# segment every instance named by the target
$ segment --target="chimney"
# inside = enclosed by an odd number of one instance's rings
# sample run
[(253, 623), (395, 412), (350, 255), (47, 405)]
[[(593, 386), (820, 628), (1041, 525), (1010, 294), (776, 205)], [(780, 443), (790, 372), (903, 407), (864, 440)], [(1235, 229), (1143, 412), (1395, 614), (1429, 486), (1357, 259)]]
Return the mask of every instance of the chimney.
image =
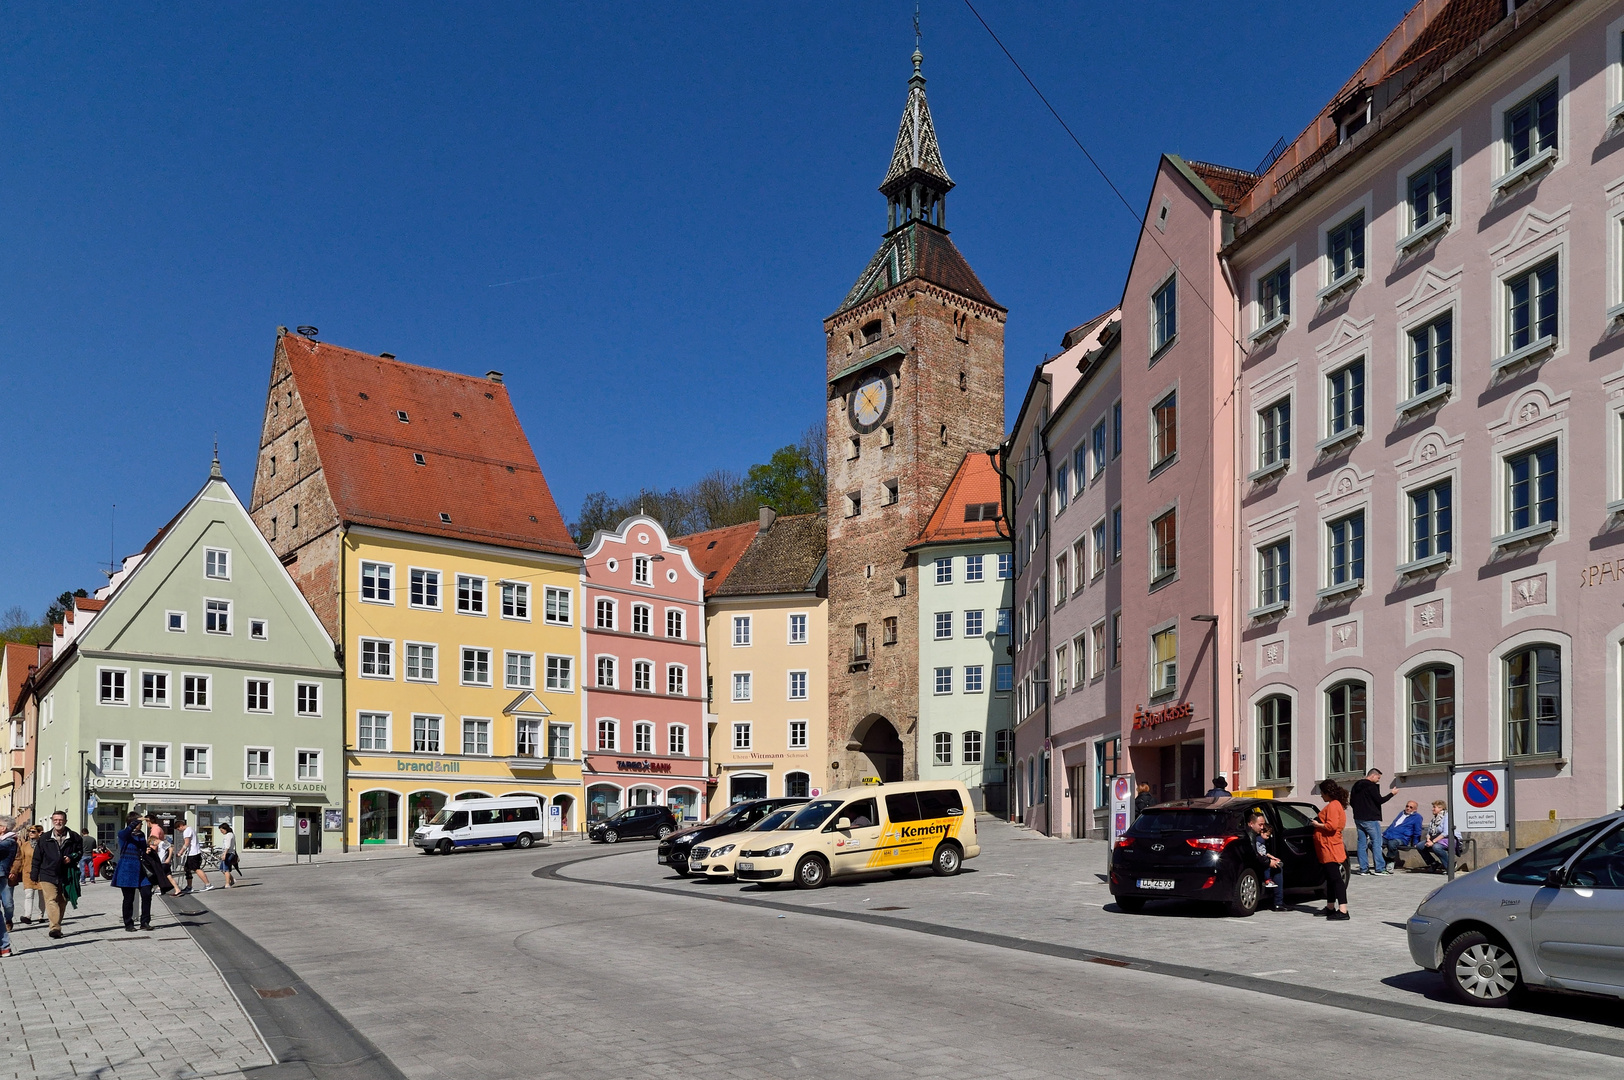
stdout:
[(761, 505), (758, 510), (758, 535), (767, 534), (772, 527), (778, 515), (772, 507), (765, 505)]
[(396, 359), (396, 354), (389, 352), (380, 352), (379, 356), (385, 359), (392, 360)]
[(504, 382), (504, 377), (502, 372), (494, 370), (487, 371), (486, 378), (490, 381), (500, 384)]

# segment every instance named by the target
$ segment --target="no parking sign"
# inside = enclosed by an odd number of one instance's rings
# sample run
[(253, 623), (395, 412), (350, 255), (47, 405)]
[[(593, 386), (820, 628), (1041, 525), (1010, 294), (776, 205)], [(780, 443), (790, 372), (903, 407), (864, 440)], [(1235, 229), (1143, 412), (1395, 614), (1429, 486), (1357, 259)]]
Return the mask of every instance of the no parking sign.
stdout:
[(1110, 779), (1110, 820), (1109, 839), (1112, 844), (1126, 832), (1132, 820), (1133, 800), (1136, 787), (1133, 774), (1122, 774)]
[(1509, 785), (1504, 762), (1456, 768), (1452, 780), (1460, 826), (1469, 831), (1480, 832), (1498, 832), (1506, 830), (1508, 794)]

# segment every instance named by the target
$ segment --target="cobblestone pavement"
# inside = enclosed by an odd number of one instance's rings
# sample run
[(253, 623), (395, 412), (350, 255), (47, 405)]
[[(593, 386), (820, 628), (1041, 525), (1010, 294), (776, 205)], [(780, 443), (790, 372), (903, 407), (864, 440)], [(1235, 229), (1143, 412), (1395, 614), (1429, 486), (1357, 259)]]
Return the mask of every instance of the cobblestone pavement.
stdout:
[[(1430, 882), (1395, 876), (1357, 885), (1354, 923), (1328, 927), (1306, 914), (1211, 920), (1180, 909), (1135, 918), (1104, 910), (1108, 898), (1093, 874), (1101, 846), (1044, 840), (988, 822), (983, 855), (958, 878), (873, 879), (809, 894), (766, 893), (772, 907), (712, 902), (711, 896), (761, 896), (754, 890), (681, 881), (654, 864), (652, 844), (628, 844), (613, 853), (571, 844), (540, 852), (491, 852), (266, 869), (257, 888), (210, 893), (200, 901), (289, 966), (410, 1077), (502, 1078), (747, 1077), (1136, 1077), (1171, 1073), (1220, 1078), (1295, 1078), (1357, 1060), (1387, 1080), (1433, 1080), (1444, 1061), (1489, 1078), (1617, 1076), (1618, 1057), (1498, 1036), (1489, 1016), (1478, 1030), (1413, 1022), (1379, 1013), (1012, 947), (1007, 942), (1067, 939), (1107, 953), (1162, 954), (1228, 971), (1304, 977), (1304, 999), (1322, 979), (1363, 994), (1397, 993), (1423, 1012), (1437, 1006), (1424, 987), (1384, 985), (1383, 979), (1421, 979), (1400, 949), (1402, 920)], [(1533, 1021), (1582, 1025), (1605, 1036), (1618, 1030), (1584, 1018), (1581, 1008)], [(968, 928), (964, 936), (909, 929), (909, 921)], [(974, 931), (1004, 935), (1004, 946), (974, 939)], [(865, 914), (862, 921), (826, 917), (830, 910)]]
[(0, 960), (0, 1080), (36, 1080), (93, 1076), (103, 1080), (179, 1080), (191, 1077), (242, 1077), (245, 1070), (272, 1063), (267, 1050), (209, 959), (160, 900), (153, 898), (153, 933), (126, 933), (121, 925), (121, 891), (99, 882), (86, 889), (77, 908), (69, 907), (62, 939), (49, 939), (46, 924), (13, 924), (13, 955)]

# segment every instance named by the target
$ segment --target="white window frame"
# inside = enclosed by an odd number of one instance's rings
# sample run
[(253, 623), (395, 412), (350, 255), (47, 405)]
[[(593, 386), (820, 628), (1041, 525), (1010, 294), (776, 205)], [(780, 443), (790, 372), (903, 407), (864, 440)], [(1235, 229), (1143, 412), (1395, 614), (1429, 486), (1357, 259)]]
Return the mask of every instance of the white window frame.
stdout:
[[(1176, 619), (1164, 622), (1150, 628), (1147, 635), (1150, 675), (1150, 694), (1152, 698), (1176, 693), (1184, 673), (1181, 668), (1178, 645), (1179, 645), (1178, 622)], [(1157, 657), (1156, 638), (1169, 631), (1174, 632), (1175, 648), (1173, 659), (1174, 669), (1174, 678), (1170, 684), (1163, 685)]]
[[(325, 781), (325, 754), (321, 748), (303, 747), (295, 747), (294, 753), (295, 771), (294, 779), (298, 781), (311, 782)], [(302, 754), (315, 754), (316, 776), (304, 776), (299, 774), (299, 770), (303, 767), (299, 759)]]
[(954, 681), (952, 665), (933, 665), (932, 691), (934, 696), (945, 696), (953, 694)]
[[(731, 676), (731, 702), (749, 702), (753, 700), (753, 671), (732, 671)], [(744, 691), (743, 697), (739, 693), (741, 686)]]
[[(653, 661), (647, 658), (633, 658), (631, 665), (633, 675), (632, 692), (637, 693), (655, 693), (654, 677), (655, 665)], [(640, 689), (638, 684), (640, 677), (646, 676), (646, 687)]]
[(966, 556), (965, 579), (966, 583), (975, 583), (982, 582), (985, 578), (984, 554), (968, 554)]
[[(395, 564), (368, 559), (360, 560), (358, 596), (362, 603), (386, 606), (395, 606)], [(388, 578), (389, 600), (379, 599), (375, 596), (369, 598), (366, 594), (368, 568), (385, 570)], [(375, 571), (373, 575), (374, 584), (373, 589), (376, 594), (377, 575)]]
[[(445, 727), (443, 714), (415, 713), (411, 715), (410, 745), (414, 753), (444, 754), (445, 750)], [(418, 750), (418, 734), (420, 722), (422, 728), (424, 749)], [(428, 747), (432, 740), (432, 749)]]
[[(810, 635), (810, 627), (809, 612), (789, 612), (786, 621), (787, 645), (805, 645), (809, 643)], [(800, 636), (796, 634), (796, 619), (800, 619)]]
[[(491, 658), (494, 651), (490, 647), (459, 645), (459, 685), (471, 687), (494, 687), (494, 675), (491, 670)], [(483, 652), (485, 655), (487, 679), (482, 682), (469, 682), (465, 674), (465, 667), (469, 653), (477, 654)], [(475, 656), (475, 664), (477, 672), (477, 656)]]
[[(1401, 255), (1426, 245), (1436, 244), (1440, 239), (1456, 231), (1461, 220), (1462, 176), (1462, 131), (1457, 127), (1446, 137), (1415, 156), (1400, 168), (1395, 175), (1396, 221), (1396, 249)], [(1452, 210), (1447, 218), (1434, 218), (1418, 230), (1414, 220), (1413, 206), (1410, 201), (1410, 183), (1412, 178), (1438, 161), (1445, 153), (1451, 156), (1451, 192)]]
[[(1248, 306), (1252, 331), (1247, 342), (1256, 345), (1288, 329), (1298, 308), (1296, 289), (1297, 272), (1301, 269), (1295, 243), (1260, 261), (1258, 269), (1250, 275), (1250, 300)], [(1265, 322), (1262, 303), (1262, 286), (1264, 281), (1283, 265), (1288, 265), (1287, 315)]]
[[(359, 678), (386, 681), (394, 681), (393, 671), (395, 667), (394, 640), (374, 637), (363, 637), (358, 640), (356, 672)], [(370, 643), (376, 646), (382, 644), (388, 646), (389, 670), (388, 674), (380, 674), (376, 672), (369, 674), (364, 670), (362, 658), (365, 652), (365, 646)], [(376, 658), (377, 652), (375, 648), (374, 653)]]
[[(963, 636), (967, 638), (980, 638), (984, 636), (985, 626), (984, 609), (965, 609), (962, 613), (961, 623), (963, 627)], [(971, 625), (973, 621), (976, 629), (972, 632)]]
[[(1317, 228), (1318, 242), (1317, 268), (1319, 287), (1316, 297), (1317, 304), (1322, 306), (1336, 300), (1345, 293), (1357, 290), (1372, 272), (1372, 232), (1374, 223), (1373, 192), (1367, 190), (1361, 196), (1322, 220)], [(1332, 279), (1330, 236), (1360, 212), (1362, 216), (1364, 266), (1336, 280)]]
[[(618, 655), (599, 653), (594, 655), (593, 673), (594, 677), (592, 686), (596, 689), (619, 689), (619, 675), (620, 667)], [(604, 660), (609, 660), (610, 682), (606, 684), (601, 681)]]
[(748, 721), (734, 721), (731, 725), (731, 750), (736, 753), (749, 751), (753, 749), (753, 736), (752, 723)]
[[(555, 586), (545, 586), (543, 591), (544, 611), (544, 623), (548, 625), (568, 626), (573, 624), (573, 602), (574, 590)], [(555, 617), (548, 612), (562, 610), (563, 618)]]
[[(1523, 179), (1549, 170), (1553, 173), (1564, 168), (1571, 156), (1572, 126), (1570, 103), (1572, 86), (1569, 55), (1564, 54), (1552, 64), (1500, 98), (1491, 106), (1489, 140), (1492, 193), (1501, 193), (1520, 187)], [(1510, 146), (1505, 137), (1505, 115), (1552, 81), (1557, 83), (1557, 117), (1558, 131), (1554, 157), (1548, 165), (1540, 161), (1542, 154), (1535, 154), (1530, 161), (1516, 168), (1510, 167)]]
[[(392, 712), (373, 709), (356, 709), (356, 747), (358, 752), (365, 753), (386, 753), (391, 752), (392, 744)], [(361, 718), (364, 715), (382, 718), (383, 747), (374, 746), (369, 748), (361, 746)]]
[(953, 619), (951, 611), (933, 613), (933, 641), (950, 640), (953, 636)]
[[(408, 607), (415, 610), (434, 611), (443, 611), (445, 594), (443, 572), (436, 568), (408, 566), (407, 595)], [(437, 601), (433, 604), (419, 603), (412, 600), (413, 574), (434, 575), (434, 593)]]
[[(250, 676), (244, 678), (244, 712), (261, 715), (274, 714), (274, 680), (269, 678), (258, 678)], [(266, 688), (266, 694), (267, 706), (261, 710), (249, 707), (250, 695), (250, 686), (255, 683), (263, 683)]]
[[(665, 620), (665, 636), (667, 640), (686, 640), (686, 611), (681, 608), (667, 606), (664, 610)], [(679, 634), (674, 637), (671, 633), (673, 615), (675, 617)]]
[[(165, 626), (166, 632), (175, 633), (185, 633), (187, 629), (187, 613), (183, 611), (167, 610), (165, 614)], [(175, 626), (171, 623), (177, 615), (179, 619), (179, 627)]]
[[(547, 757), (555, 761), (574, 761), (574, 724), (569, 722), (549, 722), (546, 729), (547, 745)], [(562, 754), (555, 752), (555, 748), (563, 750)], [(558, 736), (562, 732), (562, 739)]]
[[(162, 669), (140, 669), (141, 687), (141, 698), (140, 705), (144, 708), (160, 708), (167, 709), (172, 707), (173, 699), (172, 672)], [(160, 700), (149, 703), (146, 699), (146, 678), (150, 676), (161, 676), (163, 680), (163, 693)]]
[[(98, 666), (97, 671), (97, 704), (105, 706), (130, 707), (132, 698), (130, 680), (131, 669), (107, 666)], [(120, 685), (123, 694), (119, 697), (106, 697), (103, 692), (103, 677), (107, 674), (116, 674), (122, 676)]]
[[(494, 728), (492, 718), (480, 716), (461, 716), (459, 730), (460, 741), (458, 753), (463, 756), (476, 757), (494, 757)], [(485, 751), (474, 750), (467, 750), (468, 745), (469, 725), (484, 724)]]
[[(536, 690), (536, 653), (518, 650), (503, 650), (504, 689), (517, 689)], [(517, 658), (522, 661), (527, 659), (529, 663), (528, 682), (513, 682), (509, 669), (509, 663), (511, 658)]]
[(731, 644), (733, 648), (747, 648), (752, 647), (753, 635), (753, 620), (751, 614), (733, 615), (731, 619)]
[(956, 740), (953, 731), (938, 731), (933, 733), (932, 742), (933, 752), (932, 763), (937, 766), (949, 766), (953, 764), (955, 744)]
[[(275, 761), (274, 748), (262, 746), (245, 746), (243, 760), (244, 780), (262, 782), (275, 780)], [(249, 754), (264, 753), (267, 772), (263, 775), (252, 775), (249, 768)]]
[[(985, 691), (985, 664), (969, 664), (964, 666), (962, 674), (964, 693), (981, 693)], [(972, 681), (972, 673), (974, 673), (974, 677)]]
[[(457, 593), (455, 605), (455, 610), (457, 614), (483, 618), (488, 616), (489, 603), (489, 579), (480, 575), (458, 573), (454, 575), (454, 584)], [(469, 591), (469, 607), (463, 607), (463, 581), (478, 582), (477, 593), (472, 587)], [(471, 607), (477, 595), (479, 607), (477, 611)]]
[(668, 756), (688, 756), (688, 725), (680, 723), (672, 723), (667, 725), (667, 744)]
[[(205, 633), (220, 636), (233, 636), (235, 621), (232, 601), (226, 598), (212, 597), (204, 597)], [(208, 617), (210, 613), (209, 604), (223, 604), (226, 623), (226, 630), (212, 630), (208, 628)]]
[[(575, 656), (567, 654), (545, 654), (544, 664), (548, 665), (544, 668), (543, 685), (545, 692), (556, 693), (573, 693), (575, 684), (573, 674), (574, 670), (573, 663)], [(548, 682), (555, 667), (552, 661), (566, 661), (556, 666), (557, 670), (568, 676), (555, 686)]]
[(954, 559), (949, 556), (937, 558), (934, 562), (934, 585), (950, 585), (954, 583)]
[[(152, 777), (169, 778), (174, 776), (174, 761), (172, 753), (173, 744), (166, 741), (154, 741), (142, 740), (139, 744), (139, 754), (140, 758), (137, 775), (141, 777)], [(146, 768), (145, 751), (149, 748), (162, 748), (164, 755), (165, 767), (163, 771), (150, 771)]]
[[(607, 717), (598, 717), (593, 722), (593, 744), (596, 752), (620, 752), (620, 743), (619, 739), (620, 723), (617, 718)], [(609, 735), (608, 744), (606, 748), (604, 737), (606, 731)]]
[[(183, 709), (194, 711), (212, 711), (212, 703), (214, 699), (211, 675), (203, 673), (183, 672), (181, 678), (182, 692), (181, 703)], [(201, 705), (185, 704), (187, 679), (196, 679), (201, 681), (205, 703)]]
[(654, 742), (656, 731), (656, 725), (650, 721), (642, 720), (632, 723), (633, 744), (631, 754), (654, 755)]
[[(674, 697), (687, 697), (687, 664), (669, 663), (666, 666), (666, 695)], [(675, 674), (680, 687), (676, 692), (672, 688), (672, 678)]]
[[(647, 603), (635, 602), (631, 605), (631, 623), (629, 632), (643, 636), (652, 636), (652, 621), (653, 607)], [(637, 629), (640, 614), (642, 615), (648, 629), (644, 630)]]
[(638, 554), (633, 556), (633, 562), (631, 580), (633, 585), (652, 588), (654, 583), (653, 578), (652, 556)]
[[(322, 684), (317, 682), (297, 682), (295, 686), (295, 693), (296, 715), (302, 717), (321, 717), (323, 709), (323, 701)], [(300, 692), (304, 690), (314, 691), (315, 711), (308, 711), (300, 703), (308, 696)]]
[[(533, 622), (530, 585), (524, 582), (505, 580), (498, 582), (501, 608), (500, 617), (506, 621)], [(524, 614), (507, 614), (509, 589), (514, 590), (515, 600), (522, 592)], [(515, 601), (514, 607), (519, 607)]]
[[(98, 771), (105, 775), (118, 776), (131, 776), (130, 744), (128, 740), (105, 739), (97, 741), (96, 764)], [(122, 747), (123, 769), (118, 769), (102, 765), (102, 751), (104, 747)]]
[[(810, 675), (809, 670), (801, 669), (792, 669), (787, 672), (786, 699), (790, 701), (804, 701), (809, 700), (810, 692)], [(796, 676), (800, 677), (801, 694), (796, 693)]]
[(268, 619), (261, 617), (252, 617), (247, 620), (249, 625), (249, 636), (251, 640), (268, 641)]
[[(211, 744), (181, 744), (181, 778), (202, 779), (212, 779), (212, 771), (213, 757)], [(205, 756), (205, 769), (200, 772), (188, 772), (186, 758), (187, 752), (202, 751)]]
[[(213, 580), (231, 580), (232, 575), (231, 560), (231, 551), (228, 549), (212, 547), (205, 547), (205, 578)], [(224, 572), (219, 574), (210, 573), (208, 569), (211, 556), (223, 556)]]
[[(438, 660), (438, 643), (407, 640), (402, 642), (402, 681), (427, 684), (437, 684), (440, 667)], [(421, 661), (423, 649), (431, 650), (430, 655), (432, 662), (432, 675), (426, 678), (421, 675)], [(415, 676), (411, 675), (410, 652), (414, 649), (419, 650), (419, 675)]]
[[(606, 596), (595, 596), (593, 600), (593, 629), (615, 631), (619, 631), (618, 610), (618, 602), (615, 598)], [(607, 610), (609, 615), (609, 625), (603, 625), (598, 618), (602, 610)]]

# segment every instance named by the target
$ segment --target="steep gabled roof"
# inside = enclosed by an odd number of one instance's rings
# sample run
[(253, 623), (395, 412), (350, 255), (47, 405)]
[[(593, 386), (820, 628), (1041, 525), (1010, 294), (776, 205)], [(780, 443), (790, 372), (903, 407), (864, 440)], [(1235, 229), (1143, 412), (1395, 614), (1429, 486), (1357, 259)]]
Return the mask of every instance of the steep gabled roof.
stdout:
[(911, 548), (932, 544), (1001, 539), (995, 518), (988, 518), (972, 509), (990, 506), (998, 508), (995, 513), (1001, 517), (1001, 480), (992, 460), (986, 453), (973, 451), (966, 454), (930, 519)]
[(945, 170), (924, 90), (926, 81), (921, 72), (922, 54), (916, 49), (912, 57), (914, 71), (909, 81), (909, 90), (892, 157), (887, 173), (880, 186), (880, 191), (890, 194), (891, 190), (917, 173), (937, 182), (936, 186), (945, 191), (954, 185)]
[(711, 530), (673, 539), (672, 543), (687, 550), (691, 561), (705, 578), (704, 593), (707, 597), (713, 595), (727, 580), (731, 572), (758, 532), (758, 522), (752, 522)]
[(418, 366), (285, 334), (280, 337), (313, 433), (323, 476), (340, 518), (350, 523), (577, 557), (581, 554), (564, 523), (502, 382)]
[(760, 532), (759, 525), (745, 550), (713, 594), (719, 596), (763, 595), (812, 591), (815, 587), (827, 550), (827, 518), (824, 512), (775, 518), (766, 532)]
[[(19, 697), (23, 685), (29, 676), (31, 667), (42, 668), (49, 662), (52, 647), (12, 643), (4, 643), (4, 664), (6, 679), (5, 702), (12, 716), (20, 711)], [(0, 719), (8, 718), (6, 712), (0, 712)]]
[(887, 235), (838, 309), (844, 310), (913, 278), (924, 280), (1001, 311), (1006, 310), (994, 300), (944, 230), (922, 221), (913, 221)]

